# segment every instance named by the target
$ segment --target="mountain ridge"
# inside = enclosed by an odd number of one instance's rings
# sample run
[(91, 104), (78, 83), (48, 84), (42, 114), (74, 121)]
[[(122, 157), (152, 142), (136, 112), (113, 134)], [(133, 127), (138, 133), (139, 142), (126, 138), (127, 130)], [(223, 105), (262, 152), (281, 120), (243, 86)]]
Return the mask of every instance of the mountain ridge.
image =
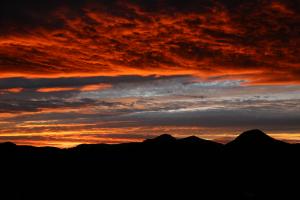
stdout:
[[(270, 136), (264, 132), (258, 129), (253, 129), (241, 133), (237, 137), (230, 141), (224, 144), (217, 142), (217, 141), (205, 139), (195, 136), (194, 135), (182, 138), (176, 138), (169, 134), (163, 134), (153, 138), (148, 138), (141, 142), (135, 142), (115, 144), (98, 143), (90, 144), (80, 144), (76, 146), (68, 148), (61, 148), (49, 146), (45, 146), (39, 147), (27, 145), (19, 145), (15, 143), (9, 141), (7, 142), (0, 143), (0, 146), (23, 146), (41, 148), (47, 148), (68, 149), (72, 149), (85, 146), (109, 145), (120, 145), (124, 144), (145, 143), (157, 143), (164, 144), (176, 142), (193, 143), (199, 143), (206, 144), (213, 143), (215, 144), (227, 146), (239, 144), (248, 145), (262, 145), (265, 143), (269, 143), (269, 144), (273, 143), (282, 144), (293, 144), (284, 141), (278, 140)], [(300, 146), (300, 143), (296, 143), (294, 144), (299, 144)]]
[(141, 199), (141, 194), (154, 199), (158, 197), (189, 199), (195, 198), (211, 200), (216, 199), (249, 200), (272, 199), (300, 199), (298, 187), (294, 180), (300, 180), (299, 170), (300, 166), (299, 158), (300, 152), (300, 145), (296, 145), (280, 142), (258, 130), (251, 130), (243, 133), (230, 143), (222, 144), (193, 136), (177, 139), (170, 135), (165, 134), (155, 138), (149, 139), (143, 142), (116, 144), (83, 144), (72, 148), (66, 149), (43, 147), (20, 146), (12, 143), (0, 143), (0, 172), (6, 172), (1, 174), (1, 181), (6, 185), (0, 191), (8, 191), (8, 197), (2, 199), (22, 200), (31, 199), (57, 199), (57, 197), (65, 197), (65, 199), (100, 199), (109, 196), (120, 195), (122, 199), (130, 198)]

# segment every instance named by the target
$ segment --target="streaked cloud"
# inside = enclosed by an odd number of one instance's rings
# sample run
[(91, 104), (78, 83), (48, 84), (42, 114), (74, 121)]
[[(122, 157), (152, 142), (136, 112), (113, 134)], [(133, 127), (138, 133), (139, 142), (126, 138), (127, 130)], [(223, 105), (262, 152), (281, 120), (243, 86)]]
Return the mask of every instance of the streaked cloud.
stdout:
[[(235, 136), (238, 131), (254, 128), (260, 128), (274, 134), (286, 133), (295, 134), (299, 132), (300, 109), (299, 105), (300, 99), (300, 89), (299, 85), (271, 86), (251, 86), (243, 85), (243, 81), (217, 80), (212, 81), (202, 80), (197, 77), (187, 76), (170, 76), (166, 77), (136, 77), (136, 81), (125, 81), (119, 77), (78, 78), (71, 78), (72, 82), (78, 83), (76, 91), (56, 91), (41, 93), (32, 83), (35, 79), (21, 79), (27, 88), (21, 92), (2, 94), (0, 101), (0, 108), (2, 115), (0, 115), (0, 139), (5, 140), (10, 138), (25, 142), (31, 138), (43, 138), (43, 145), (47, 139), (59, 146), (75, 144), (82, 142), (92, 143), (96, 141), (115, 143), (122, 141), (137, 141), (156, 134), (171, 133), (179, 137), (191, 134), (222, 141), (226, 141)], [(98, 135), (125, 134), (122, 139), (113, 139), (114, 137), (97, 140), (96, 136), (90, 137), (90, 134)], [(88, 90), (79, 90), (87, 84), (88, 88), (92, 83), (81, 81), (95, 79), (101, 87), (94, 87)], [(48, 79), (37, 79), (41, 88), (48, 84)], [(65, 86), (65, 78), (59, 79), (55, 82)], [(102, 88), (102, 83), (109, 84), (107, 88)], [(66, 139), (60, 140), (60, 137), (70, 139), (68, 144)], [(126, 139), (126, 134), (131, 134), (131, 138)]]

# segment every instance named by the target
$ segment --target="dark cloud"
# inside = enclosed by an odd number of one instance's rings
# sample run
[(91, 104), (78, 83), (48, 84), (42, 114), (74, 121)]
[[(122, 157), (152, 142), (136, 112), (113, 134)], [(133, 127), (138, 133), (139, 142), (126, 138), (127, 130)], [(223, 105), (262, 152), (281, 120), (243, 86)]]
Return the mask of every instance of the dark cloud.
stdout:
[[(48, 100), (50, 99), (40, 100), (15, 100), (6, 101), (1, 99), (0, 102), (0, 113), (10, 113), (31, 112), (37, 112), (42, 110), (43, 109), (57, 109), (62, 108), (60, 109), (75, 108), (82, 108), (86, 106), (90, 106), (96, 103), (94, 102), (96, 101), (89, 99), (82, 99), (77, 101), (73, 101), (71, 102), (62, 98), (60, 99), (54, 99)], [(104, 102), (104, 105), (108, 105), (108, 104)]]
[(108, 76), (86, 77), (59, 78), (37, 78), (33, 79), (21, 78), (4, 78), (0, 79), (0, 89), (20, 88), (29, 89), (47, 88), (66, 87), (79, 87), (87, 85), (99, 84), (100, 83), (116, 85), (116, 84), (131, 83), (136, 83), (134, 84), (163, 80), (170, 80), (179, 78), (190, 77), (182, 75), (183, 76), (118, 76), (112, 77)]
[(286, 112), (284, 113), (280, 111), (268, 110), (254, 108), (248, 109), (240, 109), (238, 108), (230, 110), (219, 108), (221, 109), (216, 109), (201, 111), (184, 111), (166, 112), (162, 111), (152, 112), (145, 112), (139, 113), (124, 117), (129, 121), (136, 121), (136, 124), (153, 127), (160, 126), (194, 127), (217, 128), (228, 129), (245, 128), (243, 129), (259, 128), (267, 130), (297, 130), (300, 128), (299, 124), (300, 116), (292, 112)]

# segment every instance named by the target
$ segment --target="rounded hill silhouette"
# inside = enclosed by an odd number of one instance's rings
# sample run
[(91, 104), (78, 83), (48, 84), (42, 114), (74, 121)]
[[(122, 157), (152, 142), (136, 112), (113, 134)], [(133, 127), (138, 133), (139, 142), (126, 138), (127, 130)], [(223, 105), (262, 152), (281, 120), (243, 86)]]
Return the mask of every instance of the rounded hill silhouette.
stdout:
[(258, 129), (254, 129), (242, 133), (235, 139), (227, 144), (227, 146), (235, 146), (237, 145), (243, 147), (248, 147), (250, 146), (255, 148), (256, 147), (260, 146), (279, 145), (286, 144), (285, 142), (277, 140), (269, 136), (265, 133), (262, 131)]
[(168, 134), (163, 134), (155, 138), (145, 140), (144, 142), (147, 143), (171, 143), (177, 141), (175, 140), (177, 139), (172, 136)]

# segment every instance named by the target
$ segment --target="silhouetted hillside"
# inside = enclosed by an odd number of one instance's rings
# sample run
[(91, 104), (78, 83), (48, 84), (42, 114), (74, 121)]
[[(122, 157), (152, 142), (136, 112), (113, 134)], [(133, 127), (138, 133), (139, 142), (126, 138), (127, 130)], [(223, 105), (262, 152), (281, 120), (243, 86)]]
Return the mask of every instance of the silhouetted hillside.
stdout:
[(151, 143), (149, 142), (153, 143), (162, 144), (171, 143), (176, 141), (176, 137), (175, 139), (173, 136), (166, 134), (162, 134), (164, 135), (161, 135), (157, 137), (152, 139), (148, 139), (143, 142), (147, 143)]
[(170, 199), (174, 198), (185, 199), (268, 199), (272, 198), (287, 199), (296, 199), (300, 198), (297, 181), (299, 177), (299, 160), (300, 146), (275, 140), (259, 130), (252, 130), (243, 133), (234, 140), (225, 145), (193, 136), (181, 139), (177, 139), (169, 135), (162, 135), (156, 138), (146, 140), (140, 143), (130, 143), (113, 145), (105, 144), (86, 144), (68, 149), (61, 149), (49, 147), (41, 147), (19, 146), (12, 143), (0, 143), (1, 177), (3, 185), (1, 193), (4, 199), (89, 199), (136, 198), (140, 199), (149, 198), (155, 199), (160, 198)]
[(277, 140), (269, 136), (263, 132), (259, 130), (255, 129), (256, 130), (250, 130), (245, 132), (241, 134), (234, 140), (228, 143), (227, 146), (232, 146), (251, 147), (255, 148), (259, 146), (279, 145), (286, 145), (287, 143)]

